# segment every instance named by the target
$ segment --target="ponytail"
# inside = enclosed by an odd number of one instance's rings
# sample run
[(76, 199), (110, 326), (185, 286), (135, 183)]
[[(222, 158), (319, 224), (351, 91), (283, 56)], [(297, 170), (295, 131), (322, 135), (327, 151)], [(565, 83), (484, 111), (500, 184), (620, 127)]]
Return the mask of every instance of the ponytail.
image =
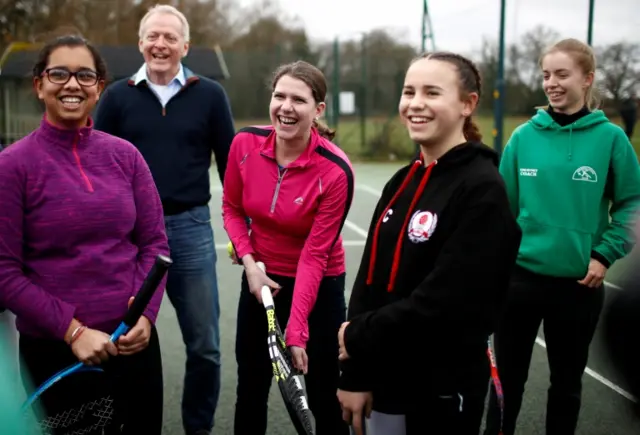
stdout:
[(589, 111), (592, 111), (599, 108), (601, 103), (600, 99), (596, 90), (593, 84), (585, 91), (585, 104)]
[(330, 128), (325, 124), (315, 119), (313, 121), (313, 127), (315, 127), (320, 135), (321, 136), (329, 140), (330, 141), (332, 141), (335, 136), (336, 131), (335, 130)]
[(463, 133), (466, 140), (470, 142), (480, 142), (482, 139), (482, 135), (477, 125), (471, 118), (471, 115), (465, 119), (463, 126)]

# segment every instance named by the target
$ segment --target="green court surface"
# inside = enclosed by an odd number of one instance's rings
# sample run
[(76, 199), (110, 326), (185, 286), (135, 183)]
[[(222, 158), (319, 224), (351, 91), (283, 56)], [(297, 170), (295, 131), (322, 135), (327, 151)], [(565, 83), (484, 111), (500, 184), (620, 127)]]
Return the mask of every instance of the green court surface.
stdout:
[[(625, 390), (625, 386), (613, 370), (603, 349), (601, 332), (598, 331), (591, 348), (590, 357), (583, 384), (583, 405), (577, 435), (632, 435), (640, 432), (640, 421), (632, 417), (630, 405), (633, 398)], [(222, 387), (214, 435), (232, 435), (235, 396), (236, 372), (234, 349), (237, 304), (240, 285), (241, 267), (231, 264), (226, 253), (228, 238), (221, 224), (221, 190), (216, 171), (212, 170), (212, 198), (211, 202), (212, 218), (218, 256), (217, 266), (221, 313)], [(380, 190), (401, 164), (355, 164), (356, 178), (355, 199), (343, 232), (347, 261), (347, 297), (358, 269), (372, 212), (377, 202)], [(169, 301), (165, 296), (158, 322), (163, 358), (165, 393), (164, 427), (163, 435), (183, 435), (180, 408), (185, 359), (185, 352), (175, 313)], [(526, 392), (519, 421), (519, 435), (544, 435), (545, 407), (549, 376), (543, 335), (541, 331), (534, 350)], [(268, 435), (295, 435), (276, 386), (271, 391)], [(632, 254), (629, 258), (614, 265), (608, 274), (607, 301), (615, 292), (624, 291), (624, 272), (637, 263), (638, 255)]]
[[(625, 390), (624, 384), (614, 372), (603, 349), (601, 333), (599, 330), (591, 347), (589, 364), (583, 381), (583, 406), (577, 435), (631, 435), (640, 433), (640, 422), (632, 417), (630, 406), (632, 398)], [(216, 171), (212, 171), (212, 219), (218, 255), (217, 267), (221, 312), (222, 390), (213, 433), (217, 435), (232, 435), (235, 397), (236, 371), (234, 348), (237, 303), (240, 285), (241, 267), (231, 264), (226, 254), (227, 236), (222, 227), (221, 218), (221, 190)], [(397, 164), (355, 164), (356, 184), (355, 199), (343, 232), (347, 261), (347, 297), (358, 269), (372, 212), (377, 202), (379, 193), (386, 182), (401, 165)], [(163, 435), (182, 435), (180, 408), (185, 359), (185, 352), (176, 317), (169, 300), (165, 297), (158, 321), (163, 356), (165, 395), (164, 426)], [(519, 422), (519, 435), (544, 435), (546, 392), (548, 386), (548, 372), (544, 338), (541, 331), (534, 350), (527, 389)], [(295, 435), (276, 386), (271, 391), (268, 435)], [(637, 262), (637, 254), (612, 267), (608, 276), (607, 299), (617, 292), (622, 290), (624, 271)]]
[[(232, 265), (226, 255), (227, 236), (221, 225), (221, 192), (216, 172), (211, 172), (213, 181), (211, 208), (218, 255), (217, 267), (221, 309), (221, 333), (223, 368), (222, 389), (214, 433), (224, 435), (233, 434), (233, 417), (235, 397), (236, 367), (234, 352), (237, 304), (239, 291), (241, 270), (239, 266)], [(613, 372), (602, 348), (601, 336), (597, 335), (593, 343), (588, 370), (584, 377), (583, 405), (578, 433), (582, 435), (626, 435), (637, 434), (640, 429), (640, 423), (632, 418), (629, 408), (630, 401), (622, 384)], [(385, 183), (401, 164), (355, 164), (356, 174), (355, 200), (343, 232), (347, 255), (347, 290), (348, 294), (361, 259), (367, 228), (380, 191)], [(165, 388), (165, 412), (164, 435), (181, 435), (180, 404), (182, 378), (184, 371), (184, 349), (175, 315), (169, 301), (165, 299), (159, 321), (164, 361)], [(544, 434), (546, 391), (548, 387), (548, 371), (542, 333), (534, 351), (527, 390), (519, 423), (521, 435)], [(275, 385), (271, 392), (268, 435), (295, 435)], [(613, 267), (608, 278), (613, 284), (620, 284), (620, 271), (624, 269), (624, 263)], [(622, 290), (610, 286), (608, 293)]]
[[(633, 399), (625, 389), (625, 385), (612, 368), (604, 349), (601, 331), (599, 329), (591, 346), (589, 363), (583, 381), (583, 403), (578, 431), (578, 435), (630, 435), (640, 433), (640, 421), (633, 418), (630, 407)], [(220, 295), (221, 318), (222, 386), (214, 435), (232, 435), (235, 397), (236, 369), (234, 350), (237, 305), (240, 288), (241, 267), (231, 263), (227, 256), (226, 249), (228, 238), (222, 226), (221, 209), (221, 189), (215, 169), (211, 171), (212, 187), (212, 199), (210, 204), (218, 257), (217, 262), (218, 284)], [(384, 184), (401, 165), (400, 163), (388, 164), (359, 163), (354, 165), (356, 176), (355, 199), (343, 231), (347, 262), (347, 298), (362, 257), (363, 249), (372, 213)], [(185, 351), (175, 314), (169, 300), (165, 297), (158, 321), (164, 368), (165, 402), (163, 435), (183, 435), (180, 408), (185, 359)], [(544, 338), (541, 330), (534, 350), (526, 392), (519, 421), (519, 435), (544, 435), (545, 407), (549, 376)], [(268, 435), (295, 435), (276, 386), (271, 391)], [(614, 265), (607, 275), (607, 303), (615, 292), (623, 291), (625, 271), (638, 264), (638, 255), (635, 251), (630, 256)], [(9, 324), (8, 316), (4, 314), (0, 318), (0, 323)]]

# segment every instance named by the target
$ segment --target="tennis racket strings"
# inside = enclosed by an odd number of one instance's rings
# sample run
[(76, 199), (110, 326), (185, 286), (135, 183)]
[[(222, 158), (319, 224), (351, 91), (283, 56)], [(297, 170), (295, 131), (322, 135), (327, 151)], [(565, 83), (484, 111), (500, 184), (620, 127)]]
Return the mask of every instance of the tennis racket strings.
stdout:
[[(298, 435), (315, 435), (315, 420), (309, 407), (307, 395), (301, 380), (301, 374), (293, 366), (291, 353), (287, 347), (283, 333), (276, 317), (275, 306), (271, 290), (268, 286), (263, 286), (261, 290), (262, 301), (266, 311), (268, 326), (268, 347), (274, 376), (289, 415)], [(265, 272), (265, 265), (259, 261), (257, 265)]]
[(78, 406), (50, 416), (45, 415), (41, 416), (36, 415), (35, 419), (29, 418), (28, 435), (79, 435), (106, 434), (105, 429), (111, 427), (114, 422), (114, 400), (110, 395), (83, 403)]
[[(90, 366), (78, 362), (57, 373), (41, 384), (27, 399), (22, 405), (22, 416), (25, 421), (29, 435), (107, 435), (120, 433), (121, 426), (118, 421), (115, 388), (117, 374), (113, 374), (99, 366)], [(172, 263), (169, 257), (158, 255), (153, 266), (146, 277), (122, 321), (110, 337), (110, 341), (114, 342), (136, 325)]]

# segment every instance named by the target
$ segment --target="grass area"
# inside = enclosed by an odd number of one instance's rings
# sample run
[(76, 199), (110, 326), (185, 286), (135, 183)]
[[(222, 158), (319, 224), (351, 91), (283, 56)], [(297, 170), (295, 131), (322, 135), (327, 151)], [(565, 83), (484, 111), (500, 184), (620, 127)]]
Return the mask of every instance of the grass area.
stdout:
[[(414, 145), (408, 137), (404, 127), (400, 123), (397, 117), (386, 118), (369, 118), (364, 124), (364, 145), (363, 141), (362, 126), (358, 119), (341, 118), (338, 126), (335, 141), (353, 160), (393, 160), (397, 158), (405, 158), (412, 155), (415, 149)], [(485, 142), (489, 146), (493, 146), (493, 118), (489, 116), (480, 116), (473, 118), (479, 127)], [(506, 117), (504, 121), (503, 144), (508, 140), (513, 130), (519, 125), (527, 121), (528, 117)], [(252, 125), (262, 125), (269, 124), (269, 120), (236, 120), (236, 128)], [(640, 129), (636, 129), (632, 142), (637, 154), (640, 150)], [(621, 120), (613, 118), (612, 121), (621, 126)]]

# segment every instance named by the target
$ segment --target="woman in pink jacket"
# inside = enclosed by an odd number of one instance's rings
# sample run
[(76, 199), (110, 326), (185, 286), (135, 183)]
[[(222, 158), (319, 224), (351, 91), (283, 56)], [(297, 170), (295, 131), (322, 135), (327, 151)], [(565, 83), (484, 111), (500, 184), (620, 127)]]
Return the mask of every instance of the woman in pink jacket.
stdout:
[[(348, 433), (336, 396), (339, 374), (337, 333), (346, 316), (345, 291), (345, 254), (340, 233), (351, 205), (354, 186), (354, 174), (347, 156), (332, 142), (333, 132), (317, 121), (324, 111), (327, 86), (323, 73), (304, 61), (281, 66), (275, 73), (272, 83), (273, 91), (269, 109), (272, 126), (243, 128), (232, 142), (224, 183), (223, 206), (224, 226), (244, 268), (237, 320), (236, 354), (238, 373), (235, 434), (266, 434), (268, 396), (272, 378), (267, 343), (266, 315), (260, 299), (260, 289), (264, 284), (273, 288), (276, 296), (276, 314), (281, 325), (287, 325), (286, 336), (296, 367), (304, 372), (310, 407), (315, 417), (318, 435), (339, 435)], [(256, 266), (257, 260), (265, 263), (267, 275)], [(250, 234), (245, 220), (251, 218)]]

